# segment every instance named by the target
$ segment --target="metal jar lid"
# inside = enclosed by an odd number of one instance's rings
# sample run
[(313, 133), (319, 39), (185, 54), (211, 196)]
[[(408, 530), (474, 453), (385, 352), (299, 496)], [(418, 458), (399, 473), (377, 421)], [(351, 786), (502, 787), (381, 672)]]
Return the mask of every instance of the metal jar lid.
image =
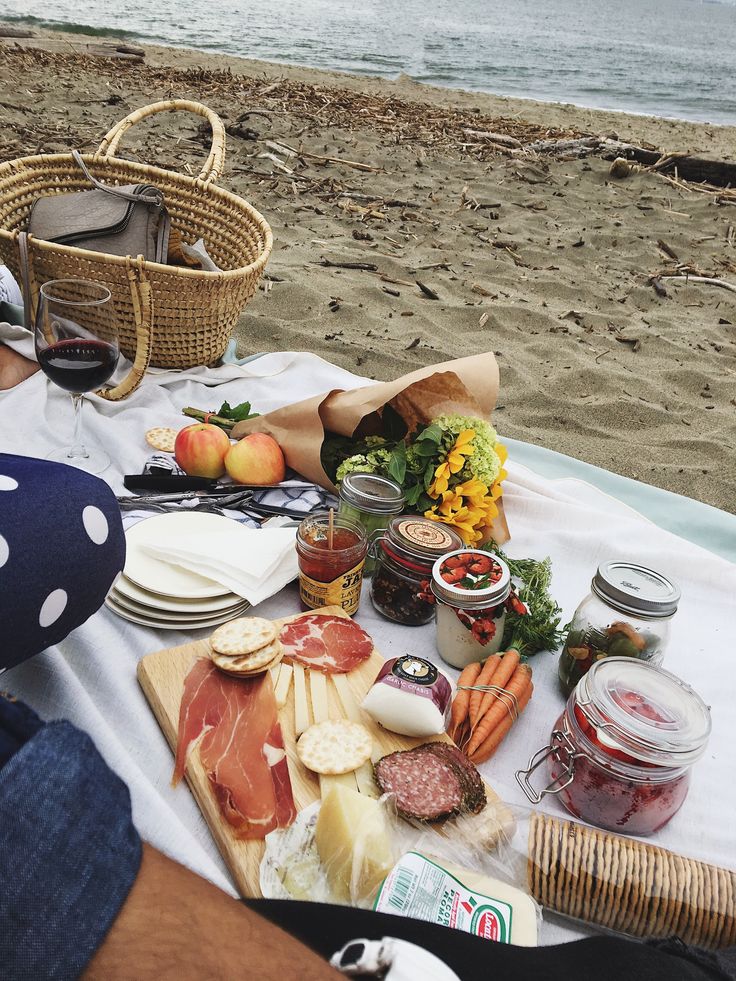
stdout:
[(651, 618), (668, 618), (676, 612), (681, 595), (680, 588), (658, 572), (636, 564), (612, 560), (601, 563), (592, 581), (592, 591), (606, 603), (618, 610), (636, 616)]
[(403, 511), (405, 502), (403, 491), (399, 484), (390, 478), (367, 472), (354, 472), (345, 476), (340, 485), (340, 496), (347, 504), (351, 505), (364, 512), (383, 514), (396, 514)]
[(397, 552), (401, 558), (412, 558), (431, 567), (435, 560), (448, 552), (459, 548), (462, 544), (462, 539), (458, 533), (439, 522), (413, 515), (403, 514), (390, 520), (384, 535), (384, 541), (392, 552)]
[[(453, 607), (470, 610), (487, 609), (501, 604), (508, 598), (511, 587), (510, 571), (505, 563), (499, 558), (486, 551), (469, 548), (460, 548), (436, 560), (432, 570), (432, 592), (439, 601)], [(473, 588), (473, 584), (449, 583), (443, 577), (446, 563), (456, 557), (471, 557), (471, 563), (465, 563), (466, 567), (475, 563), (486, 563), (490, 559), (495, 565), (498, 575), (490, 585), (482, 588)], [(480, 570), (477, 575), (472, 572), (466, 579), (482, 579), (484, 574)]]

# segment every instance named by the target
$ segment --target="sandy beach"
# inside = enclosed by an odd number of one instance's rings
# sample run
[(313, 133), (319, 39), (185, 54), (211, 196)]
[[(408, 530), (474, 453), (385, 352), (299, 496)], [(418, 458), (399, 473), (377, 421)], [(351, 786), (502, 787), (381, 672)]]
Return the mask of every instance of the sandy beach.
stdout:
[[(405, 79), (388, 82), (160, 47), (147, 48), (144, 66), (82, 55), (84, 37), (48, 35), (48, 42), (0, 42), (0, 160), (32, 153), (94, 148), (111, 125), (135, 108), (164, 97), (191, 98), (208, 104), (223, 117), (230, 136), (224, 186), (246, 197), (269, 219), (276, 242), (266, 278), (236, 331), (240, 355), (282, 349), (309, 350), (358, 373), (385, 380), (416, 367), (483, 350), (495, 351), (501, 370), (501, 392), (494, 422), (500, 432), (736, 512), (736, 292), (703, 283), (664, 280), (665, 297), (649, 284), (649, 277), (680, 262), (736, 285), (736, 202), (676, 185), (655, 173), (639, 170), (622, 180), (609, 176), (610, 163), (597, 157), (567, 160), (498, 151), (466, 130), (501, 132), (526, 144), (545, 137), (614, 134), (622, 140), (731, 161), (736, 157), (736, 129), (429, 88)], [(123, 149), (141, 160), (195, 174), (209, 142), (194, 116), (162, 117), (127, 134)]]

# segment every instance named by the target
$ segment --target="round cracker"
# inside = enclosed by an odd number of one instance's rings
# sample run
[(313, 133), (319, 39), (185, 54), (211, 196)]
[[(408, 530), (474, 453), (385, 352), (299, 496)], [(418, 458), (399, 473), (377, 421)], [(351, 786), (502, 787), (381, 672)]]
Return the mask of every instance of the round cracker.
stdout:
[(620, 906), (616, 909), (611, 921), (611, 928), (619, 932), (626, 932), (626, 923), (632, 907), (638, 896), (639, 855), (640, 851), (638, 844), (621, 838), (623, 847), (626, 853), (626, 884), (622, 893)]
[(370, 758), (372, 751), (372, 739), (370, 733), (363, 725), (344, 719), (326, 720), (311, 726), (302, 735), (297, 744), (297, 754), (304, 765), (314, 772), (327, 775), (337, 775), (355, 770)]
[(239, 675), (260, 674), (279, 663), (283, 657), (283, 648), (281, 642), (277, 639), (251, 654), (231, 656), (212, 651), (211, 658), (216, 667), (228, 674)]
[(533, 812), (530, 819), (528, 856), (527, 861), (527, 883), (529, 891), (534, 899), (540, 902), (540, 855), (542, 846), (541, 842), (543, 837), (543, 823), (539, 812)]
[(721, 946), (726, 947), (733, 946), (736, 942), (736, 873), (726, 869), (722, 869), (725, 882), (725, 893), (726, 899), (724, 908), (726, 912), (726, 918), (723, 933), (721, 937)]
[(691, 887), (693, 871), (691, 860), (683, 856), (677, 856), (680, 862), (676, 866), (676, 887), (679, 898), (679, 908), (671, 928), (674, 935), (680, 936), (688, 923), (691, 911)]
[(601, 921), (605, 927), (611, 928), (611, 923), (615, 919), (617, 911), (620, 907), (623, 894), (626, 887), (626, 878), (627, 856), (624, 839), (620, 837), (613, 837), (612, 842), (612, 864), (611, 873), (612, 885), (606, 910), (603, 913)]
[(169, 453), (174, 453), (177, 434), (175, 429), (168, 427), (155, 427), (145, 432), (145, 438), (150, 446), (159, 451)]
[(238, 657), (252, 654), (273, 643), (277, 638), (277, 631), (275, 625), (269, 620), (258, 617), (246, 617), (235, 619), (223, 624), (214, 631), (210, 638), (210, 644), (214, 653), (234, 657)]

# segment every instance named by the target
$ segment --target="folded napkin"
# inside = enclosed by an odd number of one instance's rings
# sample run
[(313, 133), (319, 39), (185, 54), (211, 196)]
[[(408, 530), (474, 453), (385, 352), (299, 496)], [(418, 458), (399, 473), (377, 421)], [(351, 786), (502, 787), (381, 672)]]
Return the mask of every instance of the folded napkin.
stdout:
[(185, 535), (178, 539), (175, 546), (150, 543), (141, 546), (142, 550), (156, 559), (198, 574), (221, 584), (247, 600), (254, 606), (276, 593), (298, 576), (298, 566), (295, 544), (296, 529), (267, 527), (254, 530), (232, 521), (231, 528), (217, 534), (197, 535)]

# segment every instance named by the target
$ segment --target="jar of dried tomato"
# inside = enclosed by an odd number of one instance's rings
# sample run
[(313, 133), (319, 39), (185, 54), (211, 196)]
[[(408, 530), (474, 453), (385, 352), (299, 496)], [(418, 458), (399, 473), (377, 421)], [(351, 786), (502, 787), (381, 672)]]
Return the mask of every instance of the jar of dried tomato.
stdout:
[[(527, 769), (516, 771), (517, 780), (532, 803), (539, 803), (545, 795), (555, 794), (572, 815), (601, 828), (633, 835), (649, 835), (664, 826), (680, 809), (688, 793), (692, 766), (704, 753), (711, 730), (710, 712), (700, 696), (680, 678), (648, 663), (624, 657), (609, 657), (595, 663), (577, 684), (552, 732), (550, 742), (530, 759)], [(550, 783), (540, 792), (531, 785), (531, 775), (546, 763)]]
[(462, 545), (462, 539), (455, 531), (429, 519), (408, 515), (401, 515), (390, 520), (385, 530), (374, 535), (369, 548), (376, 562), (371, 585), (371, 599), (376, 610), (387, 618), (404, 625), (424, 625), (434, 617), (435, 603), (431, 590), (432, 568), (437, 558)]
[(432, 590), (437, 602), (437, 649), (442, 659), (455, 668), (462, 669), (473, 661), (481, 661), (500, 650), (505, 625), (506, 603), (511, 591), (510, 571), (502, 560), (486, 551), (466, 548), (456, 550), (438, 559), (433, 568), (432, 579)]

